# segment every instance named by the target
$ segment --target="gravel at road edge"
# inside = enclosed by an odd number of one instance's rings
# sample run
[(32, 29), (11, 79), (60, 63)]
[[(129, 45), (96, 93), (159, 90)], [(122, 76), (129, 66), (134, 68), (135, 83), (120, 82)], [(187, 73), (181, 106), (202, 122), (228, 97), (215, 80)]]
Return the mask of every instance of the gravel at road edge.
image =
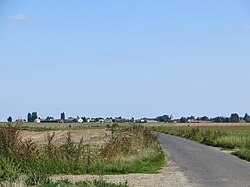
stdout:
[(102, 179), (108, 182), (116, 183), (116, 184), (128, 182), (126, 183), (131, 187), (178, 187), (182, 186), (189, 187), (193, 187), (197, 186), (189, 183), (187, 179), (177, 166), (175, 166), (171, 161), (169, 157), (168, 159), (168, 165), (170, 166), (165, 167), (157, 174), (133, 174), (111, 175), (100, 175), (102, 176), (96, 175), (66, 175), (54, 176), (50, 178), (54, 181), (60, 180), (67, 179), (73, 182), (86, 180), (84, 181), (92, 181), (96, 179)]

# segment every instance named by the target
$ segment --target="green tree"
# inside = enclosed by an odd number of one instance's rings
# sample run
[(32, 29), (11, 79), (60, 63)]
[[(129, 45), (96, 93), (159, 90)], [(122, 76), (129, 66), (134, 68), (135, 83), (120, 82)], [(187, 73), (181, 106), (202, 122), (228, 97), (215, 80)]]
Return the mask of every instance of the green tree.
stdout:
[(47, 116), (46, 120), (54, 120), (54, 118), (50, 116)]
[(231, 122), (239, 122), (239, 115), (237, 113), (233, 113), (232, 115), (231, 113)]
[(31, 113), (28, 113), (27, 118), (28, 123), (29, 122), (32, 122), (32, 117)]
[(185, 117), (181, 117), (180, 119), (180, 123), (187, 123), (188, 119)]
[(199, 119), (202, 121), (209, 121), (209, 118), (206, 116), (204, 116)]
[(250, 122), (250, 116), (246, 113), (243, 119), (247, 122)]
[(34, 120), (38, 118), (37, 112), (32, 112), (32, 116), (31, 117), (33, 123), (34, 121)]
[(65, 113), (63, 113), (65, 112), (61, 113), (61, 120), (65, 120)]
[(84, 119), (83, 120), (83, 122), (87, 122), (87, 120), (85, 116), (80, 118)]
[(214, 120), (211, 121), (219, 123), (226, 122), (226, 117), (219, 116), (212, 119)]
[(164, 116), (160, 116), (156, 117), (157, 121), (162, 122), (166, 122), (164, 123), (168, 122), (171, 122), (171, 118), (167, 115), (162, 115)]
[(8, 122), (12, 122), (12, 117), (10, 115), (7, 119)]

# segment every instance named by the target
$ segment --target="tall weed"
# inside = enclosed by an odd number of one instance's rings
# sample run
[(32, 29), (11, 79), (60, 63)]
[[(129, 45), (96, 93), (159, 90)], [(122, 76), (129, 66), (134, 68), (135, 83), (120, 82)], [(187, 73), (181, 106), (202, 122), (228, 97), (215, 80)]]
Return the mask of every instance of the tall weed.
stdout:
[[(125, 127), (114, 130), (112, 130), (112, 134), (109, 141), (107, 143), (103, 148), (101, 151), (101, 156), (104, 162), (111, 162), (123, 160), (126, 158), (130, 157), (131, 158), (134, 154), (139, 160), (142, 157), (138, 157), (139, 155), (145, 157), (149, 157), (154, 155), (147, 155), (146, 152), (155, 154), (154, 157), (158, 154), (161, 149), (158, 142), (156, 137), (149, 130), (144, 127), (140, 125), (134, 125), (131, 127)], [(144, 154), (140, 154), (140, 152), (143, 152)]]

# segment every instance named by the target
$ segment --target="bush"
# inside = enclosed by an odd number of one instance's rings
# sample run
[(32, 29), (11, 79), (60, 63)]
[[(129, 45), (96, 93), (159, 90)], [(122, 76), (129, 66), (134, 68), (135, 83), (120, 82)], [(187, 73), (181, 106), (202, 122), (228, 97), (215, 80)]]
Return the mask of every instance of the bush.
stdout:
[[(133, 125), (132, 127), (128, 127), (116, 129), (111, 129), (112, 134), (109, 141), (103, 148), (100, 154), (104, 162), (112, 162), (116, 161), (121, 160), (128, 156), (137, 155), (138, 157), (138, 153), (146, 150), (150, 150), (150, 148), (153, 152), (158, 153), (161, 149), (156, 137), (149, 130), (144, 127), (140, 125)], [(144, 157), (149, 157), (153, 155), (146, 155), (145, 153)]]

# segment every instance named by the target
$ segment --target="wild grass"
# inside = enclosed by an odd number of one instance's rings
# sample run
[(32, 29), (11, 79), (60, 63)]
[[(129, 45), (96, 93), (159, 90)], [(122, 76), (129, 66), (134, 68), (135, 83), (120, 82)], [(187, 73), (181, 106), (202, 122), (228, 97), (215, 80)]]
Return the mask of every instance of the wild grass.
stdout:
[(158, 142), (156, 136), (152, 134), (149, 130), (146, 130), (146, 128), (142, 126), (133, 126), (133, 128), (129, 127), (117, 128), (111, 129), (111, 133), (109, 142), (105, 145), (101, 151), (101, 155), (105, 162), (124, 161), (131, 161), (140, 160), (146, 158), (151, 158), (156, 156), (160, 154), (159, 150), (161, 150), (160, 144)]
[(250, 162), (250, 150), (248, 149), (242, 149), (240, 150), (232, 153), (232, 154), (239, 157), (240, 158), (241, 158)]
[(0, 127), (0, 183), (5, 183), (6, 181), (12, 183), (24, 177), (25, 184), (29, 186), (35, 186), (49, 183), (49, 176), (56, 174), (100, 174), (98, 175), (109, 174), (138, 173), (155, 173), (165, 164), (165, 158), (160, 145), (155, 136), (148, 130), (142, 126), (120, 127), (113, 127), (108, 129), (111, 131), (109, 139), (103, 146), (99, 148), (87, 144), (83, 144), (83, 138), (78, 142), (73, 141), (72, 133), (68, 132), (63, 143), (59, 144), (54, 143), (55, 137), (55, 133), (47, 133), (45, 145), (36, 145), (32, 139), (22, 140), (20, 133), (20, 123), (14, 126), (8, 125)]
[(200, 126), (202, 127), (153, 127), (152, 130), (181, 137), (193, 140), (207, 145), (219, 147), (227, 149), (232, 149), (237, 150), (233, 152), (233, 154), (239, 157), (247, 160), (250, 161), (250, 127), (248, 126), (228, 127), (222, 126), (224, 127), (220, 127), (208, 126), (204, 127)]

